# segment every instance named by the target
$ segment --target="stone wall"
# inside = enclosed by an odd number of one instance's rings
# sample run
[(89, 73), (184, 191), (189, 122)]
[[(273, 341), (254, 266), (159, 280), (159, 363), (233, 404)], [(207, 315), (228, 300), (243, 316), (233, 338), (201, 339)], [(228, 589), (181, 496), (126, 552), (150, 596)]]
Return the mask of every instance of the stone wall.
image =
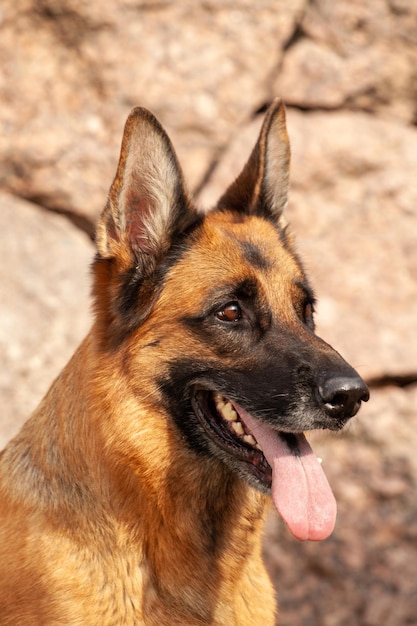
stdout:
[(17, 431), (87, 330), (90, 322), (88, 265), (95, 251), (90, 238), (116, 168), (123, 124), (130, 109), (138, 103), (151, 109), (166, 127), (176, 147), (190, 188), (200, 204), (210, 205), (233, 178), (251, 149), (267, 104), (278, 94), (286, 101), (292, 150), (291, 197), (288, 214), (319, 299), (318, 330), (371, 382), (372, 399), (346, 435), (317, 441), (340, 504), (339, 522), (332, 539), (321, 545), (296, 544), (273, 517), (268, 526), (265, 547), (266, 559), (281, 598), (281, 625), (398, 626), (416, 623), (417, 535), (416, 397), (417, 363), (417, 4), (406, 0), (265, 0), (151, 1), (4, 0), (0, 9), (0, 234), (2, 303), (0, 309), (1, 393), (0, 446)]

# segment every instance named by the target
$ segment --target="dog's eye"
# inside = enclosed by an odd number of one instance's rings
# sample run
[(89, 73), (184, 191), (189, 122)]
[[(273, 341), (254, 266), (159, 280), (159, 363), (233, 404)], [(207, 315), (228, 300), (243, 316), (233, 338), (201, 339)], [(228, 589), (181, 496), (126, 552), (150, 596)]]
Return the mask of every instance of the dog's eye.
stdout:
[(234, 301), (227, 304), (221, 309), (216, 312), (216, 316), (218, 320), (228, 322), (236, 322), (240, 320), (242, 316), (242, 311), (238, 302)]

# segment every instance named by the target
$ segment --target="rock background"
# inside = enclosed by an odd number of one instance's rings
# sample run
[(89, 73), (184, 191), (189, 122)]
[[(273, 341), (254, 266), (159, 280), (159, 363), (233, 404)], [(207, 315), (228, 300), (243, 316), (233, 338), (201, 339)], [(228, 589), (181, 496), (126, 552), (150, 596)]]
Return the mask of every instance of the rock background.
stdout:
[(293, 154), (289, 216), (319, 299), (318, 332), (342, 352), (370, 382), (373, 397), (344, 436), (315, 436), (317, 453), (325, 458), (325, 466), (339, 503), (339, 521), (332, 538), (321, 544), (301, 544), (292, 539), (273, 514), (265, 532), (265, 559), (278, 590), (282, 626), (404, 626), (417, 624), (417, 87), (417, 4), (408, 0), (259, 0), (157, 1), (3, 0), (0, 7), (0, 284), (2, 299), (0, 310), (1, 398), (0, 447), (14, 434), (46, 390), (88, 328), (90, 319), (88, 266), (94, 252), (91, 236), (115, 171), (124, 121), (134, 104), (146, 106), (157, 115), (173, 139), (191, 189), (200, 204), (211, 204), (235, 175), (253, 145), (266, 105), (278, 94), (286, 101)]

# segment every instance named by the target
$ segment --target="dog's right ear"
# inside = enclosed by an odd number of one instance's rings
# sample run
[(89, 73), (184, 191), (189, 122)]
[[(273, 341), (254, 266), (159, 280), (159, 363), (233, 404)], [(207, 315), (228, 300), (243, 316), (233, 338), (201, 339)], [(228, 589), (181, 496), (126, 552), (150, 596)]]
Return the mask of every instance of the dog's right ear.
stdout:
[(110, 190), (108, 200), (98, 225), (96, 241), (99, 257), (103, 259), (114, 259), (124, 270), (133, 265), (147, 271), (161, 259), (169, 248), (176, 234), (186, 229), (196, 217), (185, 188), (182, 172), (170, 139), (156, 118), (148, 110), (138, 107), (130, 113), (125, 126), (117, 173)]
[(108, 200), (98, 225), (96, 240), (98, 254), (94, 264), (95, 278), (94, 291), (97, 320), (101, 321), (105, 335), (114, 338), (127, 331), (145, 319), (150, 312), (158, 294), (157, 268), (174, 242), (178, 242), (182, 234), (200, 218), (191, 203), (184, 184), (182, 172), (170, 140), (157, 119), (146, 108), (134, 108), (126, 122), (117, 172), (109, 193)]

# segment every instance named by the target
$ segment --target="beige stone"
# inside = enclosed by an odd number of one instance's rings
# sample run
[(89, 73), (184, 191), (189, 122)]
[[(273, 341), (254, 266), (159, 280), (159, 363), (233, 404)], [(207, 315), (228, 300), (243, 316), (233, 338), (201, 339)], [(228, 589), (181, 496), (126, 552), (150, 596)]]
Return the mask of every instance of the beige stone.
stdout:
[(414, 123), (417, 115), (416, 102), (417, 84), (415, 70), (417, 63), (417, 48), (415, 44), (415, 36), (417, 20), (417, 6), (414, 2), (375, 0), (371, 2), (318, 0), (308, 4), (298, 31), (298, 36), (287, 50), (281, 71), (277, 76), (274, 85), (274, 91), (281, 94), (288, 103), (305, 108), (340, 108), (359, 109)]
[(91, 322), (89, 293), (90, 289), (89, 267), (93, 257), (93, 246), (90, 240), (63, 217), (44, 211), (29, 203), (0, 193), (0, 249), (1, 253), (0, 278), (1, 299), (0, 316), (0, 351), (1, 357), (0, 380), (1, 413), (0, 420), (0, 449), (28, 417), (46, 392), (55, 377), (66, 363), (87, 331)]
[(123, 125), (131, 107), (140, 105), (151, 109), (169, 130), (181, 158), (191, 189), (198, 187), (210, 164), (238, 126), (269, 97), (269, 80), (281, 60), (283, 44), (290, 36), (305, 0), (263, 0), (254, 4), (246, 0), (235, 2), (212, 1), (203, 3), (186, 1), (138, 3), (128, 0), (117, 2), (83, 2), (76, 0), (23, 0), (17, 3), (9, 0), (2, 6), (1, 20), (0, 57), (2, 72), (0, 79), (0, 187), (54, 209), (67, 210), (89, 217), (93, 223), (103, 206), (116, 166)]

